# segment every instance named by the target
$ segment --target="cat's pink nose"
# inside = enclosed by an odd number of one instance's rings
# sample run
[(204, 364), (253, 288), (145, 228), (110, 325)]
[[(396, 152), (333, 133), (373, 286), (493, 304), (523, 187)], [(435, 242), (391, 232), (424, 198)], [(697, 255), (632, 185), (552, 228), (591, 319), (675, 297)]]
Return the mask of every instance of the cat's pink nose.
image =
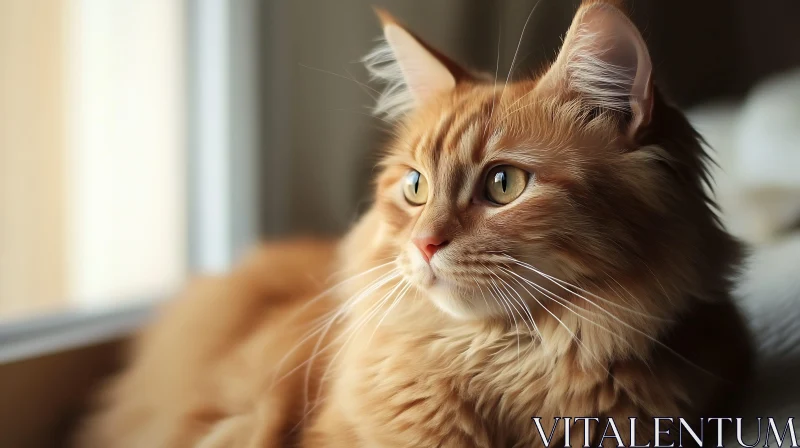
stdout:
[(413, 243), (416, 245), (427, 262), (430, 262), (430, 260), (437, 251), (447, 245), (450, 242), (438, 236), (431, 236), (427, 237), (422, 237), (413, 239)]

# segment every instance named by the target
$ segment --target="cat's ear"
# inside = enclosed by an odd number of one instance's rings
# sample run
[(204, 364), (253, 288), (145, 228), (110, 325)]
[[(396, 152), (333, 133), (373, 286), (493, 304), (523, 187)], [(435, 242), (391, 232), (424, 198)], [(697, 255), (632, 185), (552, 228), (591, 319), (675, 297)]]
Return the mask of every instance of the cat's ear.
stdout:
[(386, 11), (376, 8), (375, 10), (380, 20), (384, 36), (380, 44), (364, 58), (364, 62), (372, 78), (385, 83), (385, 88), (378, 99), (374, 112), (391, 119), (401, 116), (419, 104), (423, 103), (433, 97), (452, 90), (460, 80), (468, 76), (467, 72), (459, 67), (449, 59), (425, 43), (405, 28)]
[(633, 138), (641, 128), (647, 126), (651, 119), (653, 104), (652, 63), (645, 43), (639, 31), (624, 13), (609, 2), (597, 1), (586, 1), (579, 9), (568, 31), (557, 59), (542, 80), (542, 85), (566, 90), (579, 96), (586, 107), (625, 112), (629, 118), (627, 132)]

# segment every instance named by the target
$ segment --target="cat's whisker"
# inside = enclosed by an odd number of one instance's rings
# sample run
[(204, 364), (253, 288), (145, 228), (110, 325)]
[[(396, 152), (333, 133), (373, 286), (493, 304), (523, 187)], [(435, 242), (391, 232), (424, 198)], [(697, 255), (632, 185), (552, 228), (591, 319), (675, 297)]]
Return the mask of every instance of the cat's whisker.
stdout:
[(516, 277), (514, 280), (527, 291), (527, 287), (520, 282), (520, 280), (526, 283), (533, 288), (555, 303), (561, 306), (579, 318), (582, 319), (607, 332), (630, 347), (630, 343), (625, 338), (602, 325), (579, 313), (571, 307), (571, 303), (538, 284), (506, 268), (501, 268), (510, 274)]
[[(518, 314), (528, 330), (531, 341), (536, 341), (536, 337), (534, 334), (534, 330), (538, 335), (539, 332), (531, 312), (529, 308), (517, 290), (500, 276), (495, 274), (496, 277), (504, 288), (509, 294), (508, 298), (518, 305), (521, 310)], [(525, 318), (522, 311), (526, 313), (528, 318), (533, 325), (533, 329)], [(517, 310), (516, 305), (513, 309)]]
[(297, 315), (301, 313), (309, 307), (323, 298), (328, 296), (336, 290), (348, 283), (361, 278), (367, 275), (394, 263), (394, 260), (375, 266), (360, 273), (351, 276), (342, 280), (310, 299), (286, 318), (288, 320), (292, 319)]
[(506, 123), (506, 121), (519, 112), (534, 104), (535, 103), (527, 103), (515, 109), (510, 110), (499, 120), (500, 126), (504, 126)]
[(588, 303), (619, 322), (624, 323), (620, 318), (588, 298), (566, 287), (567, 286), (585, 293), (609, 305), (614, 306), (623, 310), (640, 316), (657, 320), (662, 319), (636, 311), (610, 301), (580, 287), (559, 279), (543, 272), (528, 264), (512, 258), (514, 263), (539, 275), (553, 283), (557, 286), (571, 294), (586, 301)]
[[(508, 293), (506, 286), (502, 287), (507, 290), (503, 295), (506, 301), (512, 309), (513, 313), (520, 317), (519, 320), (523, 322), (527, 327), (530, 335), (532, 334), (532, 330), (523, 316), (521, 311), (517, 307), (513, 301), (510, 293)], [(520, 340), (520, 332), (519, 327), (515, 325), (515, 333), (517, 341), (518, 362), (520, 358), (521, 345)], [(500, 282), (500, 286), (502, 286), (503, 282), (501, 278)]]
[(481, 295), (486, 306), (486, 309), (490, 311), (491, 307), (488, 302), (481, 286), (474, 277), (471, 277)]
[[(344, 302), (344, 304), (329, 311), (311, 322), (312, 324), (318, 322), (326, 322), (328, 318), (331, 314), (339, 314), (342, 307), (346, 306), (351, 300), (355, 300), (361, 297), (363, 292), (387, 279), (393, 276), (399, 275), (400, 271), (397, 267), (381, 275), (356, 292), (354, 296), (349, 300)], [(304, 310), (317, 301), (327, 296), (346, 283), (355, 280), (380, 268), (387, 266), (392, 263), (386, 263), (350, 277), (342, 281), (311, 299), (305, 304), (293, 313), (286, 317), (286, 320), (291, 320)], [(310, 331), (315, 333), (314, 326)]]
[(502, 306), (503, 310), (505, 311), (508, 318), (508, 322), (511, 322), (513, 319), (510, 313), (510, 309), (505, 301), (501, 301), (498, 296), (499, 290), (496, 285), (493, 278), (490, 275), (489, 282), (487, 290), (496, 303)]
[(378, 98), (370, 92), (370, 91), (378, 95), (380, 95), (381, 92), (365, 83), (359, 81), (354, 78), (348, 77), (335, 72), (319, 68), (313, 67), (300, 63), (297, 64), (302, 67), (307, 69), (316, 71), (327, 74), (347, 80), (356, 83), (374, 102)]
[[(386, 257), (378, 258), (372, 261), (379, 264), (370, 269), (357, 274), (358, 276), (362, 276), (379, 268), (391, 264), (396, 258), (396, 256), (388, 256)], [(331, 281), (347, 271), (346, 267), (341, 269), (333, 270), (326, 278), (326, 283)], [(348, 278), (337, 283), (345, 282), (355, 277), (352, 276)]]
[[(396, 271), (393, 276), (388, 274), (372, 282), (364, 288), (361, 288), (363, 292), (354, 296), (358, 299), (350, 299), (342, 306), (334, 310), (334, 314), (323, 321), (328, 323), (305, 338), (289, 352), (292, 352), (302, 345), (308, 339), (321, 330), (321, 332), (312, 350), (311, 356), (303, 362), (274, 382), (273, 386), (281, 381), (305, 365), (306, 366), (304, 382), (304, 401), (306, 408), (308, 404), (309, 385), (311, 370), (314, 362), (319, 355), (327, 350), (330, 344), (320, 351), (320, 346), (335, 322), (348, 310), (347, 305), (354, 301), (358, 301), (370, 294), (372, 289), (378, 287), (400, 275)], [(280, 372), (280, 366), (286, 357), (284, 357), (275, 372)]]
[(299, 418), (297, 423), (286, 433), (288, 434), (293, 434), (299, 429), (309, 416), (325, 402), (331, 398), (326, 396), (324, 397), (319, 394), (316, 399), (314, 405), (307, 409), (304, 409), (304, 414)]
[(583, 351), (586, 354), (603, 370), (609, 375), (609, 377), (615, 381), (616, 385), (624, 390), (628, 393), (632, 393), (632, 391), (622, 382), (618, 380), (611, 372), (607, 365), (601, 361), (595, 353), (590, 350), (564, 322), (548, 309), (523, 285), (521, 285), (526, 291), (540, 306), (543, 309), (553, 317), (559, 324), (562, 327), (569, 333), (573, 340)]
[(529, 324), (521, 312), (519, 314), (526, 326), (527, 326), (531, 344), (529, 344), (529, 349), (531, 350), (535, 348), (534, 342), (538, 340), (543, 341), (542, 334), (536, 324), (529, 307), (518, 291), (504, 279), (498, 276), (498, 277), (506, 289), (511, 291), (518, 298), (514, 301), (519, 304), (522, 309), (527, 315), (533, 328)]
[(381, 117), (359, 110), (350, 109), (346, 108), (333, 108), (328, 110), (341, 112), (345, 112), (354, 113), (366, 116), (370, 118), (376, 119), (388, 125), (389, 128), (377, 126), (382, 131), (387, 131), (393, 127), (393, 123)]
[[(615, 379), (611, 373), (601, 361), (597, 357), (594, 353), (590, 351), (571, 329), (557, 316), (540, 302), (531, 291), (527, 289), (524, 285), (520, 284), (534, 301), (536, 301), (539, 306), (558, 322), (570, 335), (573, 341), (575, 341), (584, 351), (588, 355), (603, 369), (610, 375), (612, 379)], [(621, 387), (625, 388), (624, 384), (620, 383)]]
[(395, 306), (400, 302), (407, 292), (411, 287), (410, 283), (404, 280), (402, 281), (406, 284), (403, 288), (398, 294), (394, 301), (390, 304), (389, 308), (385, 311), (383, 317), (379, 320), (374, 329), (369, 339), (368, 338), (367, 346), (369, 346), (377, 331), (380, 326)]
[(343, 68), (345, 72), (348, 75), (349, 79), (357, 83), (366, 94), (371, 97), (374, 102), (377, 98), (377, 96), (373, 96), (373, 93), (380, 96), (380, 91), (370, 86), (366, 83), (357, 80), (353, 73), (349, 71), (345, 65)]
[(513, 321), (506, 305), (498, 299), (493, 289), (493, 284), (492, 286), (493, 278), (488, 279), (489, 283), (487, 285), (487, 291), (496, 304), (501, 307), (505, 314), (508, 319), (508, 323), (509, 322)]
[(519, 328), (517, 322), (516, 316), (514, 312), (515, 308), (511, 306), (510, 302), (506, 299), (504, 295), (497, 285), (493, 278), (491, 282), (501, 301), (508, 306), (510, 316), (513, 321), (515, 329), (515, 335), (517, 339), (517, 346), (518, 360), (520, 356), (520, 351)]
[(322, 322), (326, 322), (333, 314), (336, 319), (341, 319), (344, 315), (376, 289), (400, 275), (400, 270), (396, 268), (382, 275), (363, 287), (348, 299), (343, 302), (338, 306), (327, 312), (318, 318), (312, 321), (311, 323)]
[[(533, 327), (532, 329), (524, 317), (521, 312), (519, 314), (526, 326), (527, 326), (532, 339), (536, 339), (533, 336), (533, 331), (535, 330), (537, 334), (540, 334), (537, 327), (530, 310), (522, 299), (518, 292), (494, 272), (483, 263), (481, 261), (481, 264), (488, 272), (491, 276), (493, 276), (499, 280), (509, 292), (508, 287), (519, 298), (518, 302), (511, 294), (510, 298), (514, 300), (523, 310), (527, 312), (527, 315)], [(500, 267), (502, 266), (498, 265), (496, 266)]]
[(581, 287), (570, 283), (545, 273), (529, 264), (516, 259), (510, 256), (506, 255), (512, 262), (522, 267), (532, 271), (552, 282), (556, 284), (563, 289), (585, 300), (592, 305), (609, 315), (614, 315), (607, 310), (586, 297), (566, 287), (566, 286), (582, 292), (608, 305), (651, 320), (666, 322), (671, 322), (671, 320), (651, 315), (637, 310), (631, 309), (615, 302), (611, 301)]
[[(493, 88), (496, 88), (497, 80), (499, 72), (499, 64), (501, 52), (502, 30), (502, 26), (498, 22), (498, 38), (497, 49), (496, 64), (496, 68), (494, 76), (494, 81)], [(492, 97), (492, 106), (489, 119), (486, 122), (484, 127), (483, 134), (485, 136), (493, 117), (497, 99), (496, 90)]]
[(319, 332), (322, 331), (315, 346), (314, 354), (308, 359), (280, 377), (273, 380), (273, 385), (278, 383), (295, 372), (308, 362), (312, 362), (318, 346), (330, 330), (334, 323), (350, 309), (350, 307), (361, 301), (376, 289), (382, 286), (400, 275), (399, 269), (395, 269), (371, 282), (363, 288), (352, 298), (336, 309), (333, 310), (327, 314), (334, 314), (330, 317), (323, 320), (323, 325), (314, 329), (290, 350), (287, 352), (277, 364), (273, 377), (274, 378), (278, 375), (284, 362), (306, 342)]
[(506, 259), (519, 266), (532, 271), (550, 281), (557, 283), (559, 287), (576, 296), (585, 300), (605, 313), (609, 312), (589, 299), (563, 286), (565, 285), (585, 293), (609, 305), (640, 316), (649, 319), (666, 322), (672, 322), (671, 320), (653, 316), (643, 312), (629, 308), (602, 297), (592, 292), (573, 284), (548, 274), (536, 268), (529, 264), (519, 260), (501, 251), (492, 251), (488, 252), (502, 255)]
[[(314, 361), (320, 352), (319, 347), (322, 341), (330, 330), (332, 325), (328, 325), (324, 332), (319, 337), (306, 366), (304, 394), (306, 406), (307, 406), (308, 402), (309, 380), (310, 382), (311, 371)], [(356, 304), (349, 301), (341, 307), (341, 312), (337, 314), (337, 318), (345, 314), (343, 312), (350, 310)], [(390, 278), (387, 282), (396, 277), (395, 276)], [(332, 319), (331, 324), (336, 320), (337, 319)], [(364, 294), (364, 297), (368, 296), (370, 294)], [(330, 346), (330, 343), (326, 348)]]
[[(323, 348), (319, 352), (320, 354), (325, 352), (336, 344), (343, 337), (348, 336), (346, 341), (341, 345), (340, 349), (329, 362), (319, 382), (321, 388), (325, 383), (334, 361), (339, 356), (346, 345), (351, 339), (352, 335), (356, 334), (359, 330), (361, 326), (367, 320), (384, 304), (384, 301), (388, 295), (388, 294), (381, 300), (377, 301), (368, 307), (364, 315), (362, 315), (360, 319), (353, 323), (343, 331)], [(306, 409), (307, 407), (308, 399), (306, 395)]]
[(537, 299), (535, 295), (528, 290), (524, 285), (520, 284), (522, 287), (539, 306), (541, 308), (556, 320), (569, 334), (573, 338), (571, 339), (575, 341), (581, 346), (583, 346), (583, 342), (579, 339), (577, 337), (573, 331), (560, 319), (541, 302)]
[(537, 0), (531, 9), (527, 17), (522, 29), (520, 37), (518, 41), (506, 79), (505, 83), (501, 92), (500, 98), (499, 102), (502, 103), (506, 89), (506, 88), (510, 81), (515, 65), (516, 61), (527, 26), (533, 14), (537, 8), (541, 0)]
[(326, 380), (328, 376), (329, 369), (343, 352), (354, 336), (359, 333), (362, 328), (379, 312), (383, 305), (389, 302), (394, 294), (406, 281), (402, 280), (388, 292), (373, 304), (369, 308), (356, 322), (352, 324), (326, 347), (326, 349), (333, 345), (346, 335), (346, 339), (341, 345), (339, 349), (329, 362), (325, 372), (322, 377), (322, 383)]
[(489, 281), (490, 282), (487, 286), (487, 291), (496, 304), (501, 307), (505, 314), (508, 319), (508, 323), (512, 321), (512, 318), (506, 305), (498, 299), (497, 295), (493, 292), (493, 285), (490, 283), (494, 280), (490, 278)]
[[(331, 367), (342, 351), (350, 341), (353, 336), (359, 332), (361, 327), (366, 324), (391, 297), (392, 293), (401, 285), (405, 283), (406, 285), (403, 291), (407, 291), (410, 284), (403, 280), (397, 285), (379, 301), (369, 307), (365, 315), (354, 324), (349, 327), (338, 337), (329, 344), (322, 351), (326, 350), (338, 341), (340, 337), (349, 334), (350, 335), (336, 354), (330, 361), (324, 372), (320, 381), (320, 385), (324, 385), (327, 380), (329, 373)], [(323, 400), (318, 397), (314, 404), (310, 409), (308, 407), (309, 399), (308, 395), (309, 391), (310, 367), (306, 373), (304, 414), (300, 421), (290, 433), (296, 429), (315, 409), (317, 409)], [(387, 313), (392, 309), (391, 305)]]
[(665, 288), (661, 282), (658, 277), (646, 261), (646, 260), (640, 258), (640, 262), (646, 267), (656, 282), (666, 298), (667, 298), (668, 301), (671, 297), (671, 295), (667, 292)]
[[(387, 283), (401, 276), (401, 273), (399, 269), (395, 269), (392, 273), (392, 275), (387, 275), (379, 282), (373, 283), (368, 289), (364, 288), (354, 296), (344, 302), (342, 305), (344, 311), (350, 311), (362, 301)], [(344, 312), (341, 314), (344, 315)]]
[[(516, 109), (511, 110), (501, 117), (499, 121), (501, 124), (505, 124), (506, 121), (517, 112), (526, 108), (532, 104), (529, 103)], [(521, 96), (509, 105), (507, 109), (510, 109), (527, 97), (532, 94), (537, 90), (532, 89)]]
[(526, 291), (531, 297), (542, 309), (548, 313), (559, 322), (572, 337), (574, 340), (578, 340), (576, 336), (572, 330), (568, 326), (560, 319), (546, 307), (536, 298), (534, 294), (533, 294), (523, 286)]
[[(554, 318), (565, 330), (578, 345), (587, 354), (603, 369), (608, 373), (611, 378), (614, 378), (608, 368), (598, 359), (594, 353), (590, 351), (571, 329), (559, 318), (539, 301), (528, 289), (523, 286), (523, 287), (530, 296), (540, 307)], [(625, 388), (624, 384), (620, 383), (623, 388)]]
[[(636, 299), (634, 295), (626, 288), (620, 283), (616, 279), (609, 275), (608, 277), (616, 283), (628, 296), (627, 297), (623, 294), (615, 287), (608, 282), (608, 280), (605, 281), (606, 286), (617, 294), (617, 297), (627, 305), (630, 306), (635, 303)], [(633, 299), (633, 303), (629, 299)]]
[[(537, 328), (537, 332), (541, 341), (542, 345), (546, 347), (546, 344), (542, 333)], [(528, 291), (526, 287), (516, 279), (512, 277), (512, 279), (516, 281), (528, 294), (532, 296), (532, 294)], [(542, 304), (537, 301), (537, 305), (538, 303), (542, 308)], [(508, 269), (501, 267), (500, 266), (501, 269), (506, 270)], [(513, 275), (513, 271), (508, 271), (511, 272)], [(531, 317), (531, 318), (533, 322), (533, 318)]]
[(517, 261), (517, 263), (540, 275), (549, 280), (566, 291), (578, 297), (582, 298), (608, 315), (613, 319), (627, 328), (642, 336), (693, 367), (714, 378), (719, 379), (719, 376), (698, 365), (662, 342), (649, 335), (643, 331), (633, 326), (586, 298), (575, 293), (562, 285), (558, 282), (563, 282), (536, 269), (522, 262)]
[(359, 328), (371, 318), (376, 313), (384, 303), (390, 299), (392, 295), (406, 280), (402, 280), (394, 286), (378, 300), (374, 303), (353, 323), (338, 337), (335, 341), (342, 337), (346, 334), (350, 333), (346, 342), (349, 342), (352, 336), (356, 333), (355, 329)]
[[(497, 277), (508, 291), (516, 295), (516, 299), (514, 300), (526, 313), (528, 318), (533, 325), (536, 330), (536, 324), (531, 311), (517, 290), (504, 279), (498, 275)], [(503, 268), (500, 266), (501, 270)], [(537, 331), (538, 334), (538, 328)]]

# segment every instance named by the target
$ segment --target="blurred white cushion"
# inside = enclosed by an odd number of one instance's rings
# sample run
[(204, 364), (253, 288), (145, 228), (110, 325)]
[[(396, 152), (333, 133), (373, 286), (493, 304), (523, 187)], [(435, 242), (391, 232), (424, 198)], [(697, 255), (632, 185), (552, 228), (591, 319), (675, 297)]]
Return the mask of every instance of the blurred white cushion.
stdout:
[(698, 107), (688, 113), (689, 118), (713, 149), (712, 156), (719, 166), (713, 169), (716, 197), (723, 212), (723, 219), (730, 231), (745, 241), (756, 243), (770, 241), (800, 218), (800, 69), (767, 80), (755, 88), (744, 101), (712, 103)]

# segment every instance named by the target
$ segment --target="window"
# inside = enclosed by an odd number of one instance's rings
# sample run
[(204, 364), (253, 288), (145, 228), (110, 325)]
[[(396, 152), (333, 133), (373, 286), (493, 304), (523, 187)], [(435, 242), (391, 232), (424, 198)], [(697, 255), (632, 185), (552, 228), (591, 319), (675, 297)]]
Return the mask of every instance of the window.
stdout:
[(99, 318), (104, 328), (121, 314), (143, 318), (153, 302), (173, 295), (192, 271), (215, 272), (227, 269), (238, 251), (255, 240), (257, 208), (255, 204), (255, 105), (254, 84), (256, 3), (219, 0), (137, 2), (96, 0), (37, 2), (11, 0), (0, 3), (0, 260), (0, 360), (7, 359), (8, 346), (29, 331), (35, 336), (66, 325), (86, 329)]
[(85, 0), (69, 2), (31, 2), (16, 0), (0, 3), (0, 59), (5, 74), (0, 79), (0, 252), (0, 322), (71, 308), (104, 307), (165, 293), (183, 280), (186, 273), (186, 163), (185, 138), (183, 8), (180, 2), (110, 2)]

